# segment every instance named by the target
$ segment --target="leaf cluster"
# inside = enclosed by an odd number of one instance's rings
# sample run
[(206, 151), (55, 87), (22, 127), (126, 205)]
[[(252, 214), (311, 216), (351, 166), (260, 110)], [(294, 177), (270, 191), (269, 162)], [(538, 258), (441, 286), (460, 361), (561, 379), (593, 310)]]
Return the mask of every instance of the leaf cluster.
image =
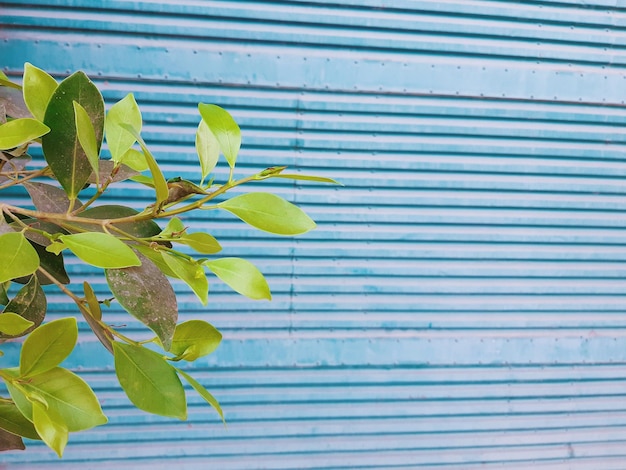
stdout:
[[(241, 143), (241, 130), (228, 111), (214, 104), (199, 103), (200, 119), (195, 139), (199, 165), (198, 181), (166, 176), (141, 136), (143, 116), (132, 93), (107, 109), (98, 87), (80, 70), (58, 82), (43, 70), (26, 63), (21, 86), (0, 73), (0, 191), (21, 186), (29, 195), (33, 206), (21, 207), (0, 196), (0, 341), (23, 340), (19, 365), (0, 368), (9, 396), (0, 398), (0, 450), (23, 449), (22, 437), (42, 440), (61, 457), (71, 432), (79, 432), (107, 422), (93, 389), (77, 375), (60, 365), (78, 342), (77, 320), (70, 316), (44, 323), (47, 309), (47, 284), (57, 288), (72, 301), (97, 338), (113, 356), (118, 381), (132, 403), (144, 411), (183, 420), (187, 418), (186, 392), (181, 378), (225, 419), (217, 399), (178, 364), (194, 361), (214, 352), (223, 337), (213, 325), (199, 319), (179, 323), (177, 299), (170, 280), (179, 280), (188, 285), (203, 306), (210, 300), (208, 274), (214, 275), (238, 293), (255, 300), (272, 299), (266, 278), (252, 263), (242, 258), (216, 256), (223, 248), (212, 234), (194, 230), (183, 221), (187, 213), (199, 210), (225, 210), (254, 228), (278, 235), (300, 235), (316, 227), (312, 219), (298, 207), (276, 195), (264, 192), (249, 192), (229, 197), (228, 191), (250, 182), (281, 178), (336, 184), (329, 178), (284, 173), (285, 167), (273, 167), (239, 179), (234, 176)], [(107, 191), (121, 180), (153, 192), (153, 201), (142, 210), (106, 202)], [(75, 287), (64, 266), (68, 253), (102, 272), (110, 292), (97, 294), (88, 282)], [(114, 301), (155, 334), (140, 342), (106, 321), (106, 309)], [(228, 180), (217, 183), (213, 174), (222, 154), (229, 169)], [(30, 149), (40, 146), (44, 159), (32, 158)]]

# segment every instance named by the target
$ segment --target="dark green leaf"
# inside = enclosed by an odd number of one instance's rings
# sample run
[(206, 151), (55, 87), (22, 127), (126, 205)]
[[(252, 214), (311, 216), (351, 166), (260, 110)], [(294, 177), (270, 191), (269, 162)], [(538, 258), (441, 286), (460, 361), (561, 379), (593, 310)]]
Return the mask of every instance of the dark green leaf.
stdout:
[(206, 305), (208, 301), (208, 291), (209, 287), (207, 278), (203, 269), (198, 263), (176, 256), (170, 254), (166, 252), (162, 252), (163, 259), (173, 272), (181, 279), (190, 286), (203, 305)]
[(83, 72), (76, 72), (62, 81), (52, 96), (49, 103), (45, 114), (44, 123), (50, 127), (51, 131), (42, 138), (42, 145), (45, 158), (52, 171), (70, 198), (74, 200), (87, 181), (92, 171), (92, 167), (79, 141), (76, 127), (73, 101), (78, 102), (85, 110), (89, 116), (95, 133), (98, 154), (103, 137), (104, 115), (104, 102), (100, 93), (95, 86)]
[(206, 124), (218, 142), (221, 150), (225, 157), (230, 167), (234, 168), (239, 150), (241, 145), (241, 132), (239, 127), (230, 114), (224, 109), (216, 105), (211, 104), (199, 103), (198, 108), (203, 120)]
[(58, 86), (57, 82), (49, 74), (27, 62), (24, 66), (23, 85), (23, 95), (26, 105), (34, 117), (43, 122), (46, 109), (51, 97)]
[(36, 271), (40, 263), (37, 253), (25, 237), (23, 233), (17, 232), (5, 233), (0, 235), (0, 283), (19, 277), (31, 274)]
[(204, 263), (215, 275), (237, 292), (251, 299), (260, 300), (262, 299), (271, 300), (271, 293), (268, 285), (263, 275), (253, 264), (246, 260), (239, 258), (222, 258), (217, 260), (207, 261)]
[(225, 420), (223, 412), (219, 403), (208, 390), (204, 387), (192, 377), (184, 371), (177, 369), (177, 370), (202, 398), (214, 408), (218, 413), (225, 425)]
[(58, 366), (72, 351), (76, 343), (78, 336), (78, 331), (76, 319), (72, 317), (66, 317), (47, 323), (36, 328), (26, 339), (22, 347), (20, 358), (20, 375), (24, 377), (40, 374)]
[(129, 313), (155, 332), (166, 350), (170, 347), (178, 316), (176, 296), (172, 287), (165, 276), (153, 262), (141, 256), (142, 266), (123, 269), (109, 269), (105, 271), (108, 284), (114, 296)]
[(193, 361), (201, 357), (211, 354), (219, 345), (222, 339), (221, 333), (214, 327), (210, 324), (202, 320), (190, 320), (177, 325), (176, 327), (170, 352), (182, 360)]
[(304, 211), (280, 197), (269, 193), (255, 192), (237, 196), (219, 204), (219, 207), (232, 213), (248, 224), (258, 229), (271, 233), (281, 235), (296, 235), (305, 233), (315, 228), (316, 224)]
[[(38, 281), (36, 276), (32, 276), (30, 280), (25, 286), (21, 288), (15, 296), (6, 306), (3, 311), (17, 314), (34, 323), (32, 327), (26, 330), (24, 334), (28, 333), (41, 324), (45, 316), (47, 305), (46, 297)], [(0, 339), (12, 338), (16, 335), (10, 335), (0, 334)]]
[[(29, 396), (34, 396), (42, 398), (48, 406), (48, 414), (56, 420), (65, 424), (69, 432), (75, 432), (84, 430), (107, 423), (107, 419), (102, 410), (94, 393), (86, 382), (75, 374), (64, 368), (57, 367), (45, 372), (31, 377), (26, 381), (21, 381), (21, 386)], [(32, 404), (23, 393), (10, 383), (6, 384), (11, 396), (21, 413), (32, 422), (33, 416)], [(17, 371), (9, 368), (3, 371), (17, 377)]]
[[(47, 251), (44, 246), (37, 244), (33, 244), (33, 246), (37, 252), (40, 259), (40, 265), (59, 282), (63, 284), (69, 284), (70, 280), (65, 269), (63, 256), (61, 253), (57, 254)], [(40, 272), (38, 270), (35, 274), (41, 285), (49, 285), (53, 283), (49, 278)], [(21, 278), (16, 278), (14, 282), (25, 283), (29, 281), (30, 277), (23, 277)]]
[(0, 402), (0, 428), (11, 433), (31, 439), (40, 439), (31, 422), (23, 415), (12, 401), (2, 399)]
[(104, 268), (123, 268), (133, 266), (139, 266), (141, 262), (131, 248), (117, 238), (107, 233), (91, 232), (93, 233), (86, 232), (77, 234), (59, 236), (59, 240), (64, 244), (78, 257), (85, 262), (94, 266)]
[(144, 411), (163, 416), (176, 417), (184, 421), (187, 417), (186, 399), (183, 387), (174, 368), (162, 357), (154, 352), (142, 347), (117, 342), (113, 343), (116, 373), (120, 384), (133, 404)]
[(50, 128), (38, 120), (30, 118), (22, 118), (7, 122), (4, 124), (0, 125), (0, 150), (10, 149), (27, 143), (50, 132)]

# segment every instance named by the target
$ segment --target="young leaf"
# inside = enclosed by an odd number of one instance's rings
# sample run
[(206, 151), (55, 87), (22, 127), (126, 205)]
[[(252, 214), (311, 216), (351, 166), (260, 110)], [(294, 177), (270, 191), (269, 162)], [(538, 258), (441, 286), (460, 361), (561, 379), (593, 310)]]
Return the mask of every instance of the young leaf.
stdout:
[(67, 428), (64, 423), (60, 422), (49, 415), (46, 409), (43, 405), (37, 402), (32, 402), (32, 414), (34, 427), (39, 435), (48, 447), (55, 451), (59, 458), (61, 458), (68, 441), (69, 433)]
[(4, 312), (0, 314), (0, 333), (2, 333), (13, 336), (22, 334), (23, 333), (32, 326), (34, 325), (34, 322), (26, 319), (21, 316), (11, 312)]
[[(12, 300), (4, 308), (3, 313), (9, 312), (14, 313), (34, 323), (35, 324), (21, 334), (26, 334), (41, 324), (45, 316), (47, 305), (46, 297), (40, 285), (36, 276), (31, 276), (30, 280), (25, 286), (21, 288)], [(17, 335), (0, 334), (0, 339), (5, 339), (17, 336)]]
[(20, 375), (24, 377), (40, 374), (56, 367), (71, 353), (76, 343), (78, 336), (78, 331), (76, 319), (72, 317), (65, 317), (40, 326), (33, 331), (26, 339), (22, 347), (20, 358)]
[(189, 246), (198, 252), (204, 254), (214, 254), (219, 252), (222, 248), (218, 241), (214, 237), (209, 234), (200, 232), (185, 234), (175, 241)]
[(4, 400), (0, 400), (0, 428), (14, 434), (31, 439), (40, 439), (32, 423), (24, 417), (13, 401)]
[(200, 163), (202, 179), (200, 185), (202, 185), (207, 176), (213, 171), (218, 161), (220, 149), (219, 143), (204, 120), (201, 121), (196, 132), (195, 144)]
[(51, 97), (58, 86), (54, 78), (42, 70), (27, 62), (24, 66), (23, 85), (23, 96), (27, 107), (34, 117), (40, 121), (44, 121), (45, 112)]
[(157, 415), (173, 417), (183, 420), (187, 419), (187, 410), (186, 399), (183, 387), (174, 368), (160, 355), (143, 347), (113, 342), (116, 375), (120, 384), (130, 400), (134, 405), (143, 410)]
[(73, 101), (78, 102), (86, 111), (94, 129), (96, 144), (96, 153), (99, 153), (103, 135), (104, 119), (104, 102), (102, 96), (96, 87), (83, 72), (76, 72), (62, 81), (51, 97), (47, 107), (44, 119), (44, 123), (50, 127), (51, 131), (42, 138), (42, 147), (45, 158), (52, 171), (70, 199), (75, 199), (92, 173), (92, 167), (85, 153), (80, 144), (76, 127)]
[(181, 369), (177, 369), (178, 373), (183, 376), (188, 383), (194, 388), (199, 395), (217, 411), (222, 420), (225, 425), (226, 423), (223, 412), (219, 403), (208, 390), (204, 387), (192, 377)]
[(99, 148), (94, 128), (90, 117), (85, 109), (77, 102), (73, 100), (74, 113), (76, 129), (78, 140), (91, 166), (96, 177), (96, 184), (99, 184)]
[[(69, 432), (75, 432), (84, 430), (107, 423), (107, 419), (102, 410), (94, 393), (86, 382), (77, 375), (66, 369), (60, 367), (56, 367), (45, 372), (32, 376), (27, 380), (21, 382), (21, 386), (29, 396), (38, 396), (44, 399), (48, 407), (48, 414), (66, 425)], [(22, 414), (32, 422), (33, 416), (32, 404), (21, 391), (8, 382), (6, 385), (13, 400)], [(12, 369), (4, 369), (4, 372), (17, 377), (17, 372)]]
[(36, 271), (40, 264), (40, 261), (36, 251), (31, 245), (23, 234), (19, 232), (5, 233), (0, 235), (0, 284), (15, 278), (31, 274)]
[(142, 149), (151, 173), (152, 174), (156, 195), (156, 203), (155, 208), (157, 211), (164, 202), (168, 199), (169, 190), (165, 179), (155, 159), (146, 146), (145, 143), (137, 131), (131, 126), (127, 124), (120, 124), (120, 126), (136, 139)]
[(169, 282), (157, 266), (148, 259), (142, 256), (142, 263), (140, 267), (134, 267), (123, 269), (109, 269), (105, 271), (107, 282), (112, 293), (126, 311), (155, 332), (166, 350), (170, 347), (178, 316), (178, 310), (175, 293)]
[(262, 299), (271, 300), (271, 295), (269, 287), (263, 275), (253, 264), (246, 260), (239, 258), (222, 258), (217, 260), (207, 261), (204, 263), (215, 275), (237, 292), (251, 299), (260, 300)]
[(183, 232), (184, 232), (186, 228), (182, 221), (178, 217), (174, 217), (169, 220), (166, 226), (159, 234), (160, 237), (167, 238), (175, 238), (180, 237)]
[(162, 252), (163, 259), (173, 272), (181, 279), (190, 286), (202, 304), (206, 305), (208, 301), (208, 291), (209, 287), (207, 279), (203, 269), (199, 264), (177, 256), (172, 255), (166, 252)]
[(135, 143), (136, 139), (120, 126), (123, 124), (130, 125), (137, 133), (141, 133), (142, 123), (142, 116), (133, 94), (131, 92), (121, 100), (113, 105), (107, 113), (105, 122), (106, 138), (112, 160), (117, 163), (122, 162), (128, 164), (125, 160), (125, 154), (132, 146)]
[(5, 150), (14, 148), (27, 143), (50, 132), (50, 128), (43, 123), (35, 119), (29, 118), (21, 118), (12, 120), (0, 125), (0, 150)]
[(225, 157), (230, 167), (234, 168), (241, 144), (241, 132), (239, 126), (228, 112), (224, 109), (216, 105), (211, 104), (199, 103), (198, 108), (203, 120), (206, 124), (218, 142), (221, 150)]
[(133, 170), (137, 172), (142, 172), (148, 170), (149, 168), (145, 155), (141, 152), (135, 149), (131, 148), (122, 155), (120, 160), (123, 164), (127, 166)]
[(65, 191), (58, 187), (43, 183), (27, 181), (22, 184), (28, 192), (34, 204), (38, 211), (52, 213), (66, 213), (70, 207), (70, 201)]
[(305, 233), (315, 228), (316, 224), (303, 210), (280, 197), (269, 193), (255, 192), (237, 196), (218, 204), (219, 207), (232, 213), (248, 224), (258, 229), (271, 233), (281, 235), (296, 235)]
[(272, 177), (282, 178), (296, 180), (312, 181), (314, 182), (329, 183), (343, 186), (343, 184), (333, 179), (325, 177), (313, 176), (304, 175), (298, 174), (285, 174), (281, 173), (281, 174), (272, 175)]
[(59, 236), (59, 239), (77, 256), (85, 262), (94, 266), (104, 268), (122, 268), (141, 265), (140, 260), (130, 247), (112, 235), (104, 233), (86, 233)]
[(221, 333), (214, 327), (210, 324), (202, 320), (190, 320), (177, 325), (176, 327), (170, 352), (182, 359), (189, 361), (193, 361), (201, 357), (211, 354), (219, 345), (222, 339)]

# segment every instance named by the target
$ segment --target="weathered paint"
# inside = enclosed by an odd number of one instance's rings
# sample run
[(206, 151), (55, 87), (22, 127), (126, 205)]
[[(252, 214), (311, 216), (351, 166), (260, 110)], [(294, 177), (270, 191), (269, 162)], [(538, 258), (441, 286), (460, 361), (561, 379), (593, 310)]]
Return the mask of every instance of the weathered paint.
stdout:
[[(341, 180), (343, 188), (309, 183), (267, 182), (262, 185), (300, 204), (320, 225), (316, 231), (295, 239), (273, 237), (249, 230), (228, 213), (202, 214), (189, 218), (221, 239), (227, 256), (247, 256), (268, 275), (275, 300), (255, 303), (240, 298), (216, 281), (211, 284), (209, 309), (202, 308), (189, 290), (177, 283), (184, 319), (199, 315), (213, 322), (226, 335), (223, 346), (193, 371), (223, 403), (229, 427), (192, 395), (189, 422), (176, 422), (149, 416), (132, 408), (115, 383), (110, 356), (86, 334), (67, 364), (82, 371), (101, 397), (112, 424), (72, 438), (63, 463), (35, 442), (27, 453), (0, 454), (6, 468), (222, 468), (393, 468), (622, 469), (626, 458), (626, 267), (625, 196), (626, 2), (615, 0), (534, 2), (395, 0), (299, 1), (39, 0), (1, 2), (0, 56), (7, 74), (17, 77), (26, 60), (61, 77), (82, 68), (99, 83), (109, 105), (132, 90), (144, 113), (144, 136), (169, 176), (191, 177), (198, 171), (193, 146), (198, 101), (224, 105), (240, 122), (244, 135), (239, 174), (246, 174), (276, 164)], [(147, 204), (151, 194), (122, 187), (115, 196), (133, 205)], [(112, 324), (127, 323), (132, 334), (145, 334), (115, 305), (106, 314)], [(91, 270), (72, 264), (74, 278), (88, 278), (102, 295), (106, 285)], [(72, 308), (58, 295), (50, 305), (50, 316), (67, 314)], [(17, 350), (5, 346), (7, 363), (15, 361)]]

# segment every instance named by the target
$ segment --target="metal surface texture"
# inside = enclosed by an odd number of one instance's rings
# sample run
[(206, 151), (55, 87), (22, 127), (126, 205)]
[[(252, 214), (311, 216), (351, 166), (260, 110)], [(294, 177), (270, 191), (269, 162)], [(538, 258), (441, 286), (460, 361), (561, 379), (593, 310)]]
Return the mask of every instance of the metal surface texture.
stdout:
[[(207, 310), (180, 284), (182, 319), (201, 316), (223, 331), (225, 343), (193, 371), (224, 405), (228, 426), (224, 428), (214, 412), (193, 397), (187, 423), (156, 418), (134, 409), (116, 384), (110, 356), (85, 332), (68, 365), (82, 371), (101, 397), (110, 425), (71, 437), (63, 462), (35, 442), (26, 453), (0, 454), (2, 468), (258, 469), (263, 468), (626, 469), (626, 180), (626, 2), (620, 0), (515, 2), (488, 0), (201, 1), (197, 0), (37, 0), (1, 2), (0, 59), (7, 75), (17, 78), (26, 60), (61, 78), (77, 68), (85, 71), (99, 84), (109, 105), (132, 90), (144, 113), (144, 137), (169, 176), (191, 176), (197, 171), (193, 143), (199, 101), (225, 106), (242, 125), (241, 175), (275, 164), (340, 180), (345, 187), (330, 187), (308, 182), (263, 184), (300, 205), (318, 222), (318, 230), (295, 239), (256, 233), (225, 213), (197, 216), (193, 221), (223, 241), (225, 255), (249, 257), (266, 273), (275, 297), (271, 303), (246, 301), (214, 281)], [(146, 203), (150, 194), (122, 187), (115, 197), (134, 204)], [(75, 278), (86, 277), (104, 294), (106, 286), (96, 273), (74, 264)], [(110, 322), (138, 329), (115, 305), (106, 313)], [(51, 317), (73, 311), (59, 295), (50, 304)], [(17, 351), (5, 346), (9, 362)]]

